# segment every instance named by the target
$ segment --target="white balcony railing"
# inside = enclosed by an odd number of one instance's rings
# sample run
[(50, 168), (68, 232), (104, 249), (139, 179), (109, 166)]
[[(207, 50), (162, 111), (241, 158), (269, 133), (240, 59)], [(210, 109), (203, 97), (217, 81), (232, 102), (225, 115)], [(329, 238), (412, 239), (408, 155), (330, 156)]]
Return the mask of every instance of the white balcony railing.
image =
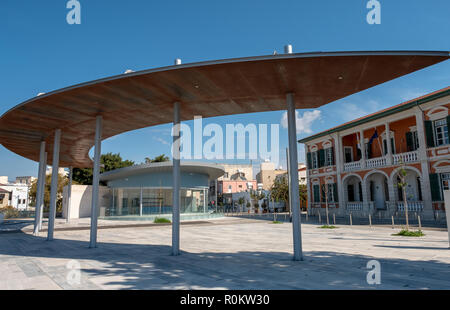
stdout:
[(413, 151), (411, 152), (396, 154), (393, 155), (393, 162), (394, 164), (407, 163), (414, 162), (418, 161), (418, 153), (417, 151)]
[[(408, 211), (416, 212), (424, 210), (423, 209), (423, 202), (421, 201), (407, 201), (408, 209)], [(405, 209), (404, 202), (397, 202), (397, 207), (398, 211), (404, 211)]]
[(369, 168), (381, 167), (386, 166), (386, 158), (384, 157), (377, 157), (379, 158), (374, 158), (366, 160), (366, 167)]
[(361, 169), (361, 162), (359, 161), (353, 161), (355, 162), (344, 163), (344, 171), (350, 171), (357, 170)]
[(347, 210), (352, 211), (362, 211), (363, 209), (363, 202), (348, 202), (347, 205)]

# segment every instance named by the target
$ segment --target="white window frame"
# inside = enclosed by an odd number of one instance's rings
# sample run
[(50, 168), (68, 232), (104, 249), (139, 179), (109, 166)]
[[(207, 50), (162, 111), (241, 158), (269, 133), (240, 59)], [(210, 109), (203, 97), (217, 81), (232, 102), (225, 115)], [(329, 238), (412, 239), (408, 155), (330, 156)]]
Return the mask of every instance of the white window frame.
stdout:
[(318, 156), (318, 152), (316, 151), (311, 153), (312, 159), (312, 169), (318, 169), (319, 167)]
[[(433, 129), (435, 142), (435, 146), (442, 146), (450, 144), (450, 139), (448, 135), (448, 131), (444, 128), (447, 127), (448, 129), (448, 126), (446, 118), (442, 118), (433, 121)], [(438, 131), (437, 133), (438, 128), (441, 128), (443, 137), (443, 139), (442, 137), (443, 143), (441, 144), (438, 143)], [(435, 125), (439, 122), (445, 122), (445, 124)]]
[(325, 166), (332, 166), (333, 158), (334, 154), (333, 153), (333, 148), (331, 147), (329, 147), (325, 149)]

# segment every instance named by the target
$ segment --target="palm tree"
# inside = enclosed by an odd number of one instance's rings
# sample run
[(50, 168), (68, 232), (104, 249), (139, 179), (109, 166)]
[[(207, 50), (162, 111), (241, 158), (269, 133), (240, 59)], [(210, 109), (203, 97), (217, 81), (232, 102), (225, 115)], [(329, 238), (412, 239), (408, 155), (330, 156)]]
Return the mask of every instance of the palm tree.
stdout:
[(165, 162), (170, 160), (169, 157), (168, 157), (164, 154), (157, 156), (156, 157), (152, 159), (148, 157), (145, 158), (145, 163), (152, 163), (161, 162)]

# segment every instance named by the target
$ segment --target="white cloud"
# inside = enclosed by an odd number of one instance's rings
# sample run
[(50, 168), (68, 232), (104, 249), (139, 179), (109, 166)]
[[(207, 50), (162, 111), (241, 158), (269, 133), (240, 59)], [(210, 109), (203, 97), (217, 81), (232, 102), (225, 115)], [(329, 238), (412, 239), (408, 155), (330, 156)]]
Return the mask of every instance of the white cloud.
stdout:
[[(314, 110), (312, 111), (308, 111), (304, 112), (302, 116), (299, 116), (299, 114), (297, 110), (296, 113), (296, 124), (297, 134), (306, 133), (311, 135), (312, 131), (311, 127), (314, 121), (320, 119), (321, 117), (321, 111), (319, 110)], [(282, 128), (287, 128), (287, 112), (284, 112), (282, 116), (281, 123)]]
[(375, 112), (380, 110), (380, 106), (378, 102), (373, 100), (369, 100), (363, 104), (347, 103), (343, 103), (339, 105), (339, 113), (343, 121), (351, 121)]
[(155, 140), (165, 145), (170, 145), (170, 143), (163, 139), (159, 137), (154, 137)]

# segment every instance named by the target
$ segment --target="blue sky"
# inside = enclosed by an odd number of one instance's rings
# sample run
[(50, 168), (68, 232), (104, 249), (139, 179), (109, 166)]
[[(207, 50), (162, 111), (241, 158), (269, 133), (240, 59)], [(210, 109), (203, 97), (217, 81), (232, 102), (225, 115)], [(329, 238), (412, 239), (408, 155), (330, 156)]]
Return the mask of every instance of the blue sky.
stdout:
[[(67, 25), (66, 20), (66, 0), (29, 1), (25, 0), (1, 0), (0, 5), (0, 66), (2, 70), (0, 77), (0, 114), (41, 92), (47, 92), (67, 86), (99, 78), (122, 73), (127, 69), (140, 70), (173, 64), (174, 58), (181, 58), (184, 63), (207, 60), (272, 54), (274, 50), (282, 53), (284, 44), (292, 44), (295, 52), (372, 50), (450, 50), (450, 0), (380, 0), (382, 17), (380, 25), (369, 25), (366, 21), (366, 0), (316, 0), (268, 1), (264, 0), (190, 1), (159, 1), (79, 0), (82, 6), (82, 25)], [(450, 61), (437, 65), (348, 97), (323, 107), (316, 112), (305, 115), (306, 110), (299, 110), (299, 116), (310, 124), (297, 134), (299, 138), (318, 132), (355, 118), (450, 85)], [(105, 141), (102, 152), (120, 152), (122, 157), (139, 162), (162, 153), (170, 154), (170, 126), (163, 125), (123, 134)], [(36, 175), (37, 164), (21, 157), (0, 146), (0, 175), (8, 175), (11, 179), (19, 175)], [(281, 124), (283, 111), (232, 116), (204, 120), (205, 124), (212, 121), (222, 125), (229, 123)], [(287, 130), (280, 125), (280, 164), (285, 165), (285, 148), (287, 144)], [(299, 161), (304, 160), (304, 150), (299, 147)], [(231, 162), (245, 162), (240, 159)]]

